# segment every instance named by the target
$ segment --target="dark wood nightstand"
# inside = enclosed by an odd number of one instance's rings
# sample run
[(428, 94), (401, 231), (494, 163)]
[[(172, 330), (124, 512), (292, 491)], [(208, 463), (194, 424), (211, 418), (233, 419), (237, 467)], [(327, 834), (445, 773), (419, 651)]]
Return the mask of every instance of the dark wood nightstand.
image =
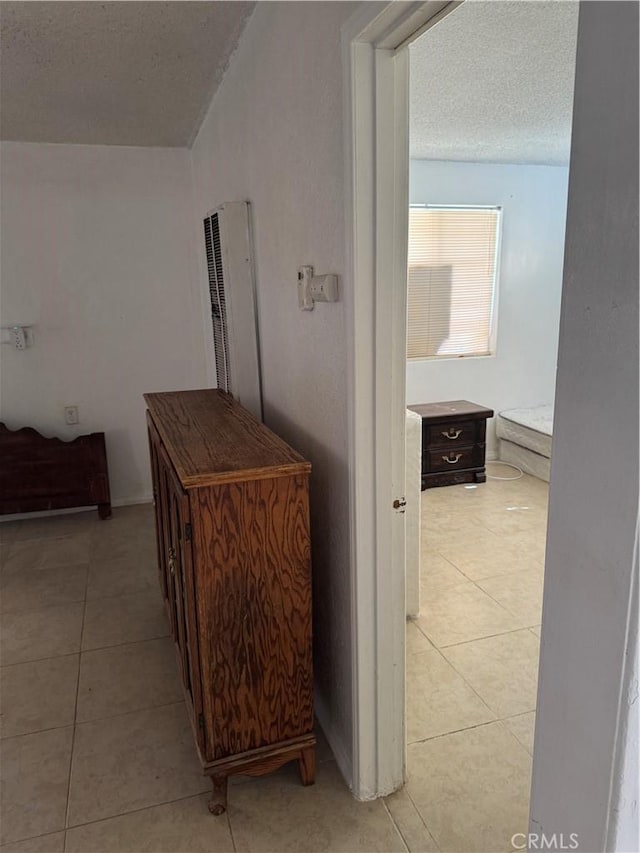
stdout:
[(481, 483), (486, 481), (485, 463), (486, 420), (494, 415), (494, 411), (465, 400), (457, 400), (436, 403), (415, 405), (407, 407), (422, 417), (422, 490), (432, 487), (468, 483)]

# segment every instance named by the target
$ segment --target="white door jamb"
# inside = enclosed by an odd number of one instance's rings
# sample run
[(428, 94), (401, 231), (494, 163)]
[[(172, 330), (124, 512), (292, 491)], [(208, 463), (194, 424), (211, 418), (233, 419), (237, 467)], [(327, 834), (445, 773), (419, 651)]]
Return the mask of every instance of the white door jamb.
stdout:
[(412, 35), (460, 4), (434, 1), (417, 3), (394, 2), (383, 5), (376, 2), (364, 4), (342, 29), (345, 88), (345, 169), (347, 197), (347, 260), (352, 286), (345, 291), (349, 344), (349, 435), (353, 650), (354, 728), (352, 790), (355, 796), (365, 800), (390, 793), (403, 784), (405, 775), (405, 578), (404, 574), (405, 530), (403, 509), (392, 505), (404, 499), (404, 460), (406, 340), (406, 264), (408, 204), (408, 52), (404, 49)]

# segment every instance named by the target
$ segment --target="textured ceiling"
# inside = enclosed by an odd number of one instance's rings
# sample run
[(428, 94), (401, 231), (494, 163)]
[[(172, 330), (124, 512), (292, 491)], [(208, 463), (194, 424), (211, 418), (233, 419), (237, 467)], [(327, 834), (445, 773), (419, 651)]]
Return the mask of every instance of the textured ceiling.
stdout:
[(557, 0), (550, 2), (484, 2), (480, 0), (468, 0), (413, 44), (410, 50), (411, 88), (411, 120), (410, 151), (413, 158), (486, 162), (567, 164), (569, 155), (574, 77), (578, 3), (573, 0)]
[(244, 25), (255, 4), (251, 2), (71, 2), (56, 0), (52, 2), (1, 2), (0, 7), (1, 29), (0, 138), (23, 141), (150, 146), (188, 146), (220, 79)]

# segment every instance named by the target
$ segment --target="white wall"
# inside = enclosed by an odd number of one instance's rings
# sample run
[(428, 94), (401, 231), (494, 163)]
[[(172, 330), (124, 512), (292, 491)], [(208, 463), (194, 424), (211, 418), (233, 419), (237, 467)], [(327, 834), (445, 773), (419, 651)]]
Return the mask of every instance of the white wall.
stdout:
[(337, 273), (344, 287), (345, 247), (340, 27), (353, 10), (352, 3), (258, 3), (192, 149), (196, 218), (223, 201), (250, 200), (252, 207), (261, 349), (265, 422), (312, 462), (311, 497), (314, 589), (314, 639), (318, 714), (346, 777), (350, 777), (352, 741), (351, 590), (349, 547), (345, 313), (343, 302), (317, 305), (311, 313), (297, 309), (297, 269), (310, 263), (318, 273)]
[[(497, 351), (495, 357), (407, 361), (407, 404), (458, 399), (467, 399), (500, 411), (504, 409), (552, 402), (554, 396), (564, 244), (568, 167), (489, 164), (412, 160), (410, 175), (410, 203), (500, 205), (503, 209), (498, 308)], [(489, 421), (487, 437), (488, 453), (496, 451), (495, 421)]]
[[(9, 346), (1, 346), (1, 417), (11, 429), (26, 425), (65, 439), (93, 431), (105, 431), (112, 495), (116, 502), (151, 498), (143, 392), (202, 386), (205, 380), (202, 328), (195, 289), (189, 154), (186, 149), (175, 149), (3, 143), (0, 156), (2, 187), (2, 279), (1, 302), (2, 324), (34, 323), (35, 346), (21, 353)], [(79, 405), (80, 423), (75, 427), (64, 426), (63, 407), (67, 404)]]
[[(631, 617), (637, 619), (637, 607), (629, 607), (632, 599), (638, 508), (638, 4), (621, 2), (584, 2), (580, 8), (563, 295), (542, 628), (541, 660), (532, 785), (531, 832), (579, 833), (581, 852), (594, 853), (618, 848), (610, 846), (637, 833), (638, 809), (625, 808), (621, 798), (634, 788), (620, 779), (621, 768), (637, 766), (637, 758), (624, 762), (624, 751), (635, 749), (629, 717), (637, 710), (637, 691), (628, 690), (623, 680), (625, 665), (636, 657), (637, 631), (631, 630)], [(632, 736), (619, 743), (626, 730)]]

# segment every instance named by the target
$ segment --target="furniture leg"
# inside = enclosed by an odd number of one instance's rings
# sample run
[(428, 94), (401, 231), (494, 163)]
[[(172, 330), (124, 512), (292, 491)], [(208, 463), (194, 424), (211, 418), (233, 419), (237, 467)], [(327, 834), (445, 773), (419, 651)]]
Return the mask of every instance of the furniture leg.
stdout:
[(228, 777), (225, 775), (215, 775), (211, 777), (213, 790), (211, 799), (208, 803), (208, 809), (212, 814), (217, 816), (223, 814), (227, 808), (227, 797)]
[(106, 519), (110, 517), (112, 513), (111, 507), (111, 503), (102, 503), (98, 505), (98, 512), (100, 519)]
[(315, 746), (311, 746), (301, 749), (298, 761), (299, 772), (302, 784), (304, 786), (312, 785), (315, 781)]
[(484, 470), (480, 472), (476, 472), (474, 476), (475, 478), (475, 482), (478, 483), (482, 483), (486, 482), (486, 473)]

